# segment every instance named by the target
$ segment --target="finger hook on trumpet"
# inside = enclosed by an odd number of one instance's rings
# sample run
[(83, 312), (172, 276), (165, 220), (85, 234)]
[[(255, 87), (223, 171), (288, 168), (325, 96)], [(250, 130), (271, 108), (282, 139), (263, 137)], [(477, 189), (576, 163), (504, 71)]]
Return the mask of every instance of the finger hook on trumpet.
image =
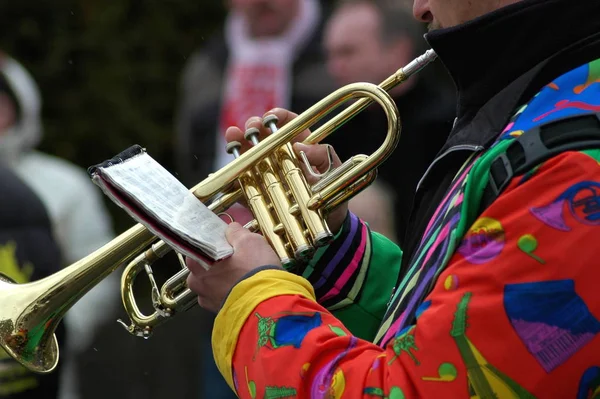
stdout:
[(316, 172), (308, 159), (306, 154), (304, 151), (300, 151), (300, 155), (305, 166), (308, 174), (317, 179), (320, 179), (328, 175), (332, 171), (333, 165), (333, 152), (331, 145), (325, 144), (326, 151), (327, 155), (328, 166), (326, 170), (322, 173)]
[(228, 213), (226, 212), (222, 212), (217, 215), (218, 217), (219, 215), (219, 217), (223, 215), (224, 216), (228, 217), (229, 218), (229, 222), (232, 223), (236, 220)]

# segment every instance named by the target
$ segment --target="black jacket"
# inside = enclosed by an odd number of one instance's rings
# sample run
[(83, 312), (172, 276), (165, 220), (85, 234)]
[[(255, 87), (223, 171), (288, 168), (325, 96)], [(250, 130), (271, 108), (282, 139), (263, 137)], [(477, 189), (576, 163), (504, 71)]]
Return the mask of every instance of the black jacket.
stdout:
[(600, 57), (600, 2), (584, 0), (524, 0), (457, 27), (430, 32), (426, 38), (448, 70), (458, 90), (457, 121), (448, 139), (419, 184), (407, 229), (401, 277), (404, 272), (434, 211), (446, 192), (451, 181), (469, 156), (490, 146), (519, 106), (525, 103), (543, 87), (561, 74)]
[[(49, 218), (45, 208), (33, 191), (6, 167), (0, 165), (0, 271), (19, 283), (23, 283), (40, 279), (58, 271), (60, 267), (60, 251), (53, 237)], [(27, 398), (48, 399), (57, 397), (60, 367), (51, 374), (39, 375), (27, 371), (0, 349), (0, 367), (3, 371), (0, 375), (0, 398)], [(60, 347), (64, 344), (65, 332), (61, 322), (56, 332)], [(0, 302), (2, 294), (0, 290)]]

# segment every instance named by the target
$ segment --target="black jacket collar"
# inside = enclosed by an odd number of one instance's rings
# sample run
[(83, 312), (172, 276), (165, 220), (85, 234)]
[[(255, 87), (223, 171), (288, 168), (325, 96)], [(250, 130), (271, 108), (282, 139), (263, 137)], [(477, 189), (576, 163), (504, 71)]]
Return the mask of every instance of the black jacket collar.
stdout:
[(426, 35), (427, 40), (449, 72), (458, 90), (457, 103), (457, 122), (445, 148), (458, 144), (487, 145), (497, 135), (520, 102), (527, 100), (526, 95), (532, 95), (551, 80), (568, 70), (586, 62), (600, 57), (600, 10), (600, 2), (595, 0), (524, 0), (455, 27), (433, 31)]

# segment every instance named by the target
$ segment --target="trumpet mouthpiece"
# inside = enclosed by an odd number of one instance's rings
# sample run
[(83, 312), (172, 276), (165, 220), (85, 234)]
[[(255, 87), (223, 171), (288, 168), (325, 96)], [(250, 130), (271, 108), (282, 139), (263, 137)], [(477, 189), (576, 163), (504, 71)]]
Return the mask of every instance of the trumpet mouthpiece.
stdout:
[(437, 55), (434, 50), (430, 49), (423, 54), (418, 57), (405, 66), (402, 71), (407, 78), (416, 73), (420, 71), (429, 64), (437, 59)]

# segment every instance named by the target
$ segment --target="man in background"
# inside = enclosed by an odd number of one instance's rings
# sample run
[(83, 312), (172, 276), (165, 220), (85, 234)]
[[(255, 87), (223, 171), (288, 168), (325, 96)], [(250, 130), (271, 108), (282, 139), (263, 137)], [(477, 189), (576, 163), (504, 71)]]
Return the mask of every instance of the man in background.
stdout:
[[(38, 87), (29, 72), (16, 60), (0, 53), (0, 113), (4, 115), (0, 129), (0, 162), (9, 167), (39, 196), (50, 217), (53, 233), (59, 243), (62, 256), (61, 265), (68, 265), (88, 255), (112, 239), (113, 235), (110, 218), (99, 191), (93, 184), (85, 171), (65, 160), (34, 150), (42, 139), (41, 98)], [(65, 364), (62, 384), (63, 398), (73, 397), (77, 382), (77, 369), (74, 365), (72, 356), (88, 347), (95, 328), (107, 318), (114, 318), (119, 302), (119, 276), (113, 274), (95, 287), (68, 312), (65, 319), (70, 338), (62, 359)]]
[(333, 85), (326, 71), (321, 44), (321, 36), (324, 11), (320, 1), (313, 0), (230, 0), (228, 13), (223, 30), (210, 39), (205, 46), (190, 57), (182, 76), (180, 104), (177, 121), (176, 155), (179, 177), (187, 185), (195, 184), (231, 161), (233, 157), (225, 152), (224, 129), (232, 124), (243, 128), (247, 117), (260, 113), (285, 103), (297, 112), (303, 111), (332, 91)]
[[(233, 125), (243, 127), (248, 117), (264, 113), (273, 107), (286, 106), (300, 113), (330, 93), (334, 88), (326, 70), (321, 43), (321, 36), (325, 10), (319, 0), (229, 0), (229, 10), (223, 30), (210, 39), (205, 46), (190, 57), (182, 76), (180, 106), (177, 119), (176, 155), (178, 176), (186, 186), (192, 186), (234, 159), (226, 152), (225, 129)], [(210, 343), (213, 316), (207, 314), (203, 321), (208, 321), (206, 334), (203, 338), (203, 371), (201, 380), (201, 397), (215, 399), (236, 397), (225, 384), (214, 363)], [(228, 210), (242, 224), (250, 215), (239, 208)]]
[[(452, 126), (455, 104), (445, 76), (433, 75), (426, 70), (390, 91), (399, 111), (402, 127), (400, 141), (395, 151), (379, 168), (379, 177), (374, 185), (366, 190), (348, 204), (353, 212), (370, 222), (372, 228), (401, 244), (417, 184), (419, 180), (445, 141)], [(409, 10), (393, 1), (379, 0), (340, 0), (326, 25), (324, 44), (327, 54), (327, 64), (329, 72), (339, 86), (357, 82), (380, 83), (426, 50), (426, 43), (423, 38), (424, 28), (413, 19)], [(328, 138), (343, 162), (355, 154), (371, 154), (383, 143), (387, 130), (385, 114), (378, 104), (374, 104)], [(377, 203), (388, 204), (392, 206), (372, 206)]]

